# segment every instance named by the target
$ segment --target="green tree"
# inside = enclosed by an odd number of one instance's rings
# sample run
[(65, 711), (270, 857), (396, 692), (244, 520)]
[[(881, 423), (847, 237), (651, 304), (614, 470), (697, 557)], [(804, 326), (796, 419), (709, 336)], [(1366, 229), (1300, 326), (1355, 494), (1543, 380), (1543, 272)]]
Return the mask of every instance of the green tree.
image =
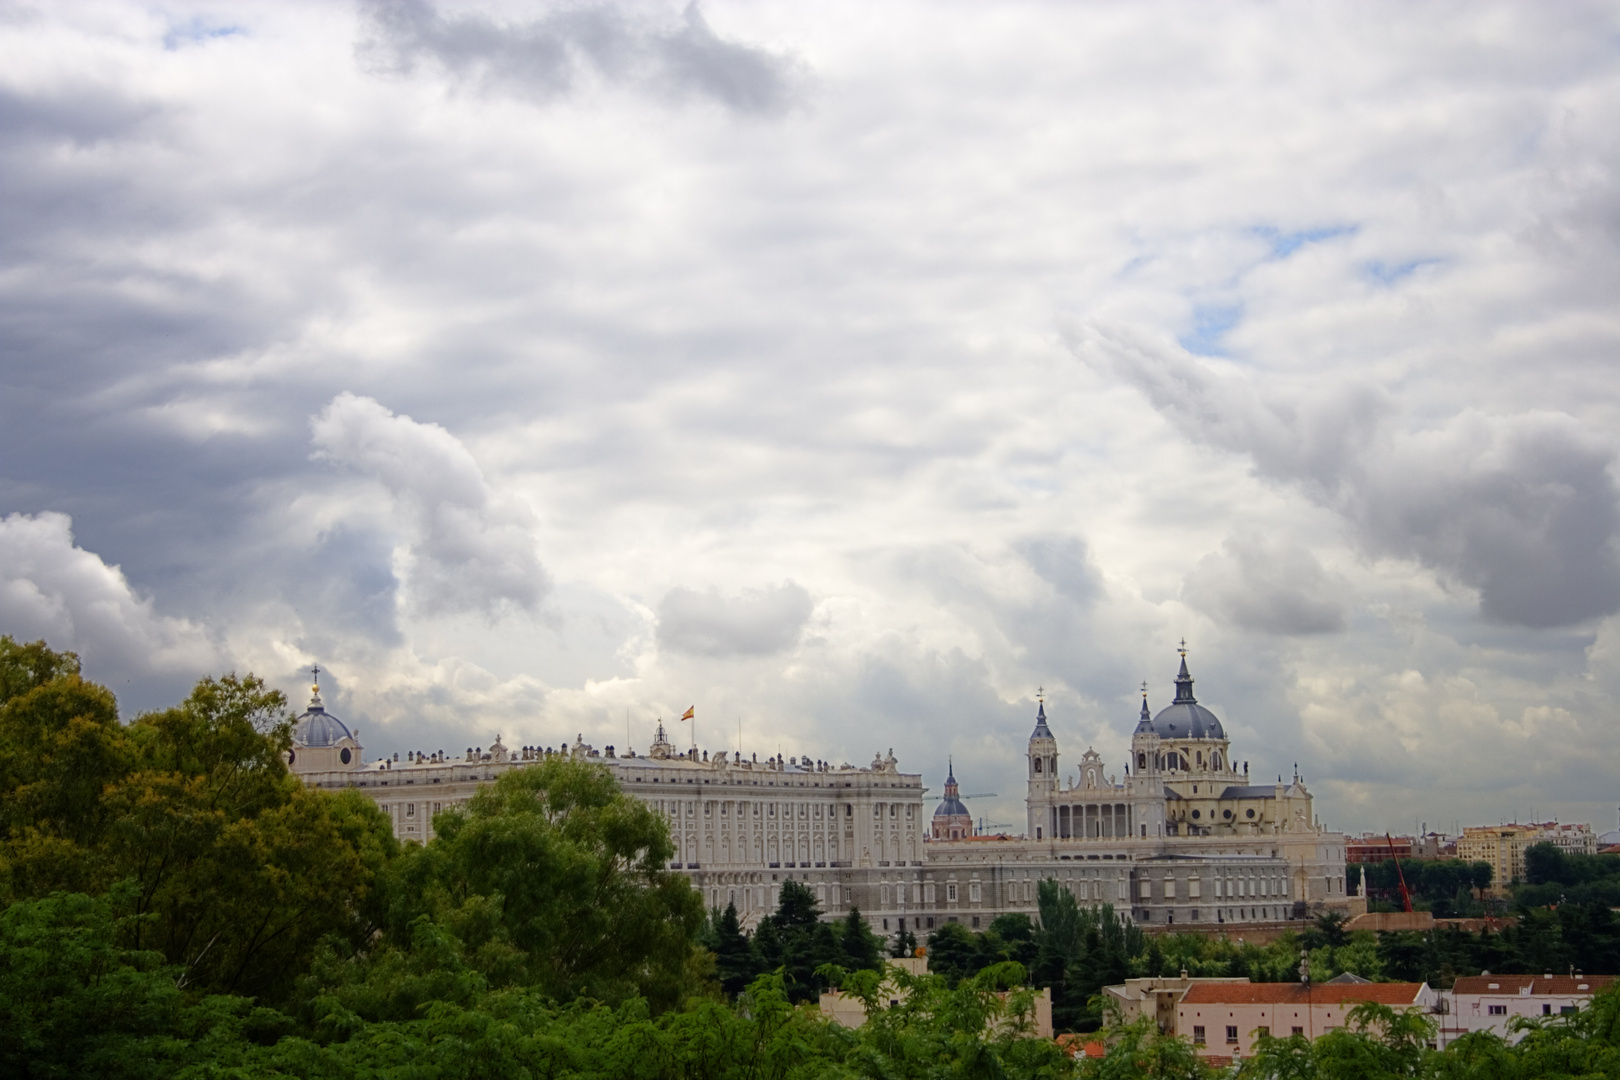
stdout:
[(156, 949), (183, 970), (183, 984), (278, 999), (289, 993), (315, 942), (332, 933), (357, 946), (374, 930), (383, 911), (377, 884), (397, 850), (389, 821), (374, 802), (353, 791), (335, 795), (306, 788), (286, 771), (284, 755), (291, 734), (283, 697), (255, 677), (203, 679), (179, 707), (141, 716), (128, 728), (132, 769), (105, 792), (111, 816), (105, 840), (110, 874), (137, 882), (133, 946)]
[(105, 788), (125, 775), (130, 768), (128, 738), (119, 722), (114, 696), (103, 687), (80, 679), (77, 658), (70, 653), (54, 653), (41, 642), (21, 646), (8, 637), (0, 638), (0, 852), (0, 890), (6, 899), (40, 896), (57, 889), (101, 890), (114, 880), (97, 850), (111, 816), (103, 796)]
[(666, 869), (674, 851), (665, 823), (643, 803), (622, 793), (604, 767), (550, 757), (528, 768), (507, 772), (460, 808), (449, 809), (435, 818), (436, 836), (426, 847), (409, 847), (394, 864), (389, 887), (392, 900), (386, 923), (396, 946), (409, 947), (415, 920), (425, 914), (461, 943), (469, 963), (497, 985), (531, 986), (562, 1001), (578, 996), (617, 1002), (639, 994), (659, 1009), (671, 1008), (695, 988), (696, 939), (705, 919), (701, 899), (684, 876)]
[(947, 987), (954, 988), (964, 979), (976, 974), (980, 968), (977, 935), (959, 923), (946, 921), (927, 937), (928, 964), (930, 972), (943, 978)]
[(878, 971), (883, 970), (882, 941), (870, 928), (857, 907), (852, 905), (842, 924), (839, 940), (842, 955), (839, 963), (848, 970), (864, 969)]
[(1559, 884), (1576, 884), (1569, 861), (1561, 850), (1549, 841), (1532, 845), (1526, 849), (1524, 857), (1526, 880), (1528, 884), (1536, 885), (1552, 883)]
[(763, 962), (753, 944), (741, 931), (735, 905), (729, 902), (724, 911), (714, 911), (711, 916), (711, 930), (706, 945), (714, 952), (716, 959), (716, 974), (726, 995), (734, 998), (763, 972)]

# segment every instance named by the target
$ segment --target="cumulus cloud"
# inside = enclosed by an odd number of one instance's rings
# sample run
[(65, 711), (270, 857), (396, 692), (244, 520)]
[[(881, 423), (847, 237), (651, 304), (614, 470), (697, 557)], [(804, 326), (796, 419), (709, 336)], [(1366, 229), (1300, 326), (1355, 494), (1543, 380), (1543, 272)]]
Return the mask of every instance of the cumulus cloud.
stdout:
[(701, 592), (682, 587), (671, 588), (658, 604), (657, 640), (660, 647), (676, 652), (710, 657), (771, 655), (788, 649), (797, 643), (812, 612), (812, 600), (807, 590), (791, 580), (776, 586), (746, 589), (731, 597), (714, 588)]
[(1329, 633), (1344, 629), (1348, 581), (1325, 570), (1313, 552), (1285, 538), (1267, 537), (1254, 533), (1241, 533), (1228, 538), (1219, 550), (1204, 557), (1184, 580), (1183, 599), (1215, 619), (1260, 632), (1280, 635)]
[(696, 3), (690, 4), (677, 22), (650, 19), (610, 5), (560, 8), (529, 22), (502, 23), (476, 13), (447, 17), (426, 0), (371, 0), (363, 5), (368, 32), (356, 48), (364, 66), (376, 73), (409, 74), (425, 61), (436, 64), (455, 79), (488, 90), (544, 102), (563, 96), (591, 76), (613, 83), (634, 86), (671, 99), (706, 98), (742, 113), (775, 114), (787, 108), (793, 100), (797, 69), (791, 60), (760, 48), (720, 37), (710, 26)]
[(1248, 455), (1262, 476), (1291, 484), (1344, 516), (1368, 555), (1414, 559), (1452, 583), (1479, 591), (1481, 614), (1493, 621), (1530, 627), (1568, 626), (1620, 610), (1620, 492), (1613, 477), (1614, 446), (1569, 415), (1547, 411), (1492, 417), (1470, 409), (1421, 430), (1401, 430), (1386, 395), (1363, 384), (1339, 380), (1311, 394), (1263, 394), (1247, 377), (1218, 374), (1188, 355), (1109, 333), (1092, 339), (1183, 433), (1197, 442)]
[(549, 589), (549, 577), (535, 553), (533, 513), (519, 501), (495, 493), (467, 448), (443, 427), (395, 414), (371, 398), (343, 392), (311, 421), (317, 456), (358, 471), (384, 485), (402, 512), (406, 535), (400, 566), (409, 605), (424, 615), (537, 609)]
[(118, 566), (108, 566), (98, 555), (75, 545), (69, 516), (48, 511), (34, 516), (14, 513), (0, 520), (0, 632), (21, 640), (45, 639), (52, 647), (79, 652), (90, 676), (118, 684), (126, 677), (152, 671), (203, 671), (218, 661), (217, 652), (204, 631), (194, 623), (157, 614), (151, 599), (137, 595)]

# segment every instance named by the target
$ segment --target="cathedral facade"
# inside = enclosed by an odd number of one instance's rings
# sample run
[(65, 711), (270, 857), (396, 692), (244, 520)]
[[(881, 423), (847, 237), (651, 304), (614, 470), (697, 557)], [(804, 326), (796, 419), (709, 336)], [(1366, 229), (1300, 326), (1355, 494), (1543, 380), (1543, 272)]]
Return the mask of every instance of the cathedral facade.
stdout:
[(433, 837), (433, 816), (466, 800), (501, 773), (557, 755), (601, 764), (631, 794), (665, 817), (677, 850), (670, 867), (687, 874), (713, 907), (734, 903), (746, 927), (775, 909), (782, 881), (796, 879), (811, 888), (829, 919), (858, 906), (878, 932), (926, 932), (947, 921), (980, 928), (1005, 911), (1035, 914), (1038, 882), (1054, 879), (1084, 904), (1108, 903), (1142, 925), (1236, 925), (1283, 921), (1346, 906), (1344, 835), (1321, 828), (1302, 780), (1256, 786), (1233, 758), (1221, 722), (1195, 699), (1184, 653), (1172, 703), (1151, 717), (1145, 698), (1127, 761), (1117, 777), (1093, 750), (1084, 751), (1070, 780), (1061, 780), (1059, 747), (1041, 701), (1027, 748), (1026, 830), (1022, 836), (975, 836), (952, 769), (944, 799), (926, 819), (922, 776), (901, 771), (892, 750), (863, 767), (798, 757), (758, 759), (671, 745), (661, 724), (646, 754), (589, 746), (581, 738), (557, 748), (468, 747), (464, 755), (416, 754), (365, 763), (356, 736), (315, 699), (296, 724), (289, 768), (313, 787), (358, 789), (375, 800), (393, 821), (396, 837), (423, 842)]

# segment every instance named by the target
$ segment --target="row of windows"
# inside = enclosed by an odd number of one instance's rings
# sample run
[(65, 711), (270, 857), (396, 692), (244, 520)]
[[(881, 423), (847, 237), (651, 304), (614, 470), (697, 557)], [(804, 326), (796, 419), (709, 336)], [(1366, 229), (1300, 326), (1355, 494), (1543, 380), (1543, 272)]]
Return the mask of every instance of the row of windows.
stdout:
[[(788, 803), (739, 801), (735, 803), (737, 817), (749, 816), (768, 819), (797, 817), (801, 819), (830, 819), (837, 816), (836, 808), (819, 803)], [(697, 804), (691, 801), (674, 801), (656, 800), (655, 804), (659, 812), (673, 818), (696, 818)], [(733, 803), (729, 801), (703, 803), (703, 817), (714, 817), (714, 807), (719, 805), (719, 817), (730, 817)], [(879, 804), (873, 806), (873, 819), (882, 818), (885, 806), (889, 818), (898, 818), (901, 804)], [(905, 804), (904, 815), (907, 820), (915, 819), (915, 805)], [(853, 819), (853, 803), (843, 805), (843, 817)]]
[[(1193, 1025), (1193, 1041), (1195, 1045), (1207, 1045), (1206, 1028), (1202, 1025)], [(1237, 1025), (1225, 1025), (1225, 1042), (1229, 1045), (1236, 1045), (1239, 1041)], [(1268, 1026), (1258, 1026), (1255, 1032), (1257, 1039), (1270, 1036), (1270, 1030)], [(1304, 1028), (1300, 1026), (1292, 1026), (1291, 1035), (1299, 1036), (1304, 1034)]]
[[(1256, 896), (1279, 896), (1286, 895), (1282, 879), (1269, 877), (1247, 878), (1217, 878), (1213, 880), (1215, 898), (1232, 898)], [(1162, 895), (1165, 900), (1177, 899), (1177, 880), (1172, 878), (1165, 878), (1162, 883)], [(1201, 899), (1201, 880), (1195, 876), (1187, 881), (1187, 899)], [(1152, 879), (1145, 878), (1140, 881), (1140, 899), (1152, 900)]]
[[(1156, 755), (1155, 760), (1156, 767), (1162, 770), (1181, 771), (1193, 771), (1186, 752), (1173, 751)], [(1223, 765), (1223, 756), (1218, 750), (1210, 754), (1209, 767), (1213, 770), (1220, 770)], [(1140, 751), (1137, 755), (1137, 765), (1139, 772), (1147, 770), (1147, 754)], [(1196, 761), (1196, 767), (1200, 769), (1204, 767), (1205, 759), (1202, 751), (1195, 751), (1191, 760)]]

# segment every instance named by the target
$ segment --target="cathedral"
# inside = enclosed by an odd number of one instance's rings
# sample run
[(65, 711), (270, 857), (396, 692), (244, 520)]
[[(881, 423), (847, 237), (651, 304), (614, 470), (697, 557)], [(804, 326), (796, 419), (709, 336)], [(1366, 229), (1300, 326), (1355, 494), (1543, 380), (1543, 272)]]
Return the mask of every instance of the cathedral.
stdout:
[(947, 921), (981, 929), (1002, 912), (1036, 913), (1036, 885), (1054, 879), (1084, 905), (1109, 904), (1142, 926), (1237, 926), (1285, 922), (1352, 905), (1345, 892), (1345, 838), (1318, 823), (1304, 781), (1251, 784), (1246, 763), (1235, 761), (1221, 721), (1195, 699), (1184, 647), (1171, 704), (1152, 715), (1145, 693), (1128, 760), (1117, 774), (1089, 747), (1066, 782), (1061, 778), (1059, 745), (1041, 698), (1027, 748), (1026, 824), (1022, 835), (977, 835), (950, 768), (943, 798), (926, 820), (922, 776), (901, 771), (892, 750), (861, 766), (796, 756), (765, 759), (674, 746), (660, 724), (646, 753), (587, 745), (581, 736), (558, 747), (468, 747), (464, 754), (414, 753), (366, 762), (357, 735), (323, 707), (316, 684), (309, 709), (296, 720), (288, 767), (312, 787), (357, 789), (379, 803), (401, 840), (425, 842), (433, 836), (433, 819), (500, 775), (555, 755), (599, 764), (667, 821), (677, 851), (669, 867), (687, 875), (712, 907), (735, 904), (745, 927), (774, 910), (783, 880), (798, 880), (814, 892), (825, 918), (837, 918), (856, 906), (879, 933), (926, 932)]

